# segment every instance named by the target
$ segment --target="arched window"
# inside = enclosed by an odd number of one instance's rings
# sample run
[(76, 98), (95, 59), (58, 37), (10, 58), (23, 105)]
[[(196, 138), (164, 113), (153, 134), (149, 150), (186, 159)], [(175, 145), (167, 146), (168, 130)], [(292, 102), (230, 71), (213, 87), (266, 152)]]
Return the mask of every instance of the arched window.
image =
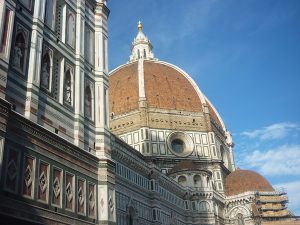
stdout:
[(74, 17), (73, 13), (69, 13), (67, 21), (67, 44), (71, 46), (71, 47), (75, 47), (75, 15)]
[(214, 214), (217, 215), (219, 214), (219, 206), (218, 205), (214, 203)]
[(207, 187), (211, 186), (209, 184), (210, 179), (208, 175), (206, 178)]
[(184, 186), (185, 185), (186, 185), (187, 180), (185, 176), (179, 176), (178, 179), (178, 183)]
[(23, 72), (24, 72), (25, 60), (25, 56), (26, 46), (25, 37), (22, 31), (16, 35), (15, 43), (13, 51), (13, 66)]
[(45, 15), (45, 24), (47, 24), (53, 31), (55, 23), (56, 7), (56, 1), (58, 0), (46, 0)]
[(87, 86), (85, 89), (85, 116), (89, 118), (92, 118), (92, 98), (90, 86)]
[(138, 54), (138, 60), (140, 57), (140, 52), (139, 48), (137, 52)]
[(41, 77), (40, 84), (42, 88), (49, 90), (50, 89), (50, 85), (51, 67), (51, 58), (49, 52), (46, 52), (43, 57), (42, 59), (41, 72)]
[(237, 213), (236, 219), (237, 217), (236, 221), (236, 225), (244, 225), (244, 219), (242, 214), (240, 212), (238, 215)]
[(209, 210), (209, 206), (207, 202), (205, 201), (203, 201), (199, 203), (199, 211), (202, 212), (208, 212)]
[(144, 58), (146, 58), (146, 50), (144, 48), (143, 52), (144, 54)]
[(202, 187), (202, 185), (201, 176), (199, 175), (195, 175), (194, 178), (193, 177), (195, 187)]
[(71, 73), (70, 69), (68, 69), (65, 74), (65, 78), (64, 93), (64, 98), (65, 102), (71, 105), (72, 103), (72, 80)]

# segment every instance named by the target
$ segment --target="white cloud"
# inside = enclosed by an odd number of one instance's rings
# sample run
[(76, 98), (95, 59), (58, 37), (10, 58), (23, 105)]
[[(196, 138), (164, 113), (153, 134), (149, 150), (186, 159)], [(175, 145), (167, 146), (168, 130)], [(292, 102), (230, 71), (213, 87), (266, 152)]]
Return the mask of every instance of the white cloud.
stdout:
[(257, 138), (262, 141), (265, 140), (270, 140), (281, 139), (289, 135), (291, 131), (300, 129), (300, 126), (297, 124), (293, 123), (289, 123), (285, 122), (286, 123), (278, 123), (252, 131), (247, 131), (240, 133), (244, 136), (251, 138), (251, 139), (256, 138)]
[(286, 175), (300, 175), (300, 144), (295, 144), (293, 145), (284, 145), (265, 151), (256, 150), (246, 156), (242, 161), (243, 166), (258, 169), (262, 174), (271, 176)]
[(288, 208), (297, 216), (299, 216), (300, 214), (300, 200), (299, 202), (300, 196), (300, 180), (296, 181), (286, 183), (282, 183), (274, 185), (274, 187), (279, 189), (283, 187), (287, 191), (289, 199), (289, 206)]

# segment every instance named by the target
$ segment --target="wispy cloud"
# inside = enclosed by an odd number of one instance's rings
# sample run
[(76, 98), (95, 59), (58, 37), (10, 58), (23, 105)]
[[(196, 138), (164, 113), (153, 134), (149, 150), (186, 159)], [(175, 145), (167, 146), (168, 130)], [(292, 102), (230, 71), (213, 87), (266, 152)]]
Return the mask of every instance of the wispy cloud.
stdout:
[(292, 209), (292, 212), (297, 216), (299, 216), (300, 214), (300, 200), (299, 202), (300, 196), (300, 191), (299, 193), (300, 187), (300, 180), (297, 181), (296, 181), (285, 183), (280, 183), (273, 186), (276, 188), (280, 188), (284, 187), (286, 190), (288, 194), (289, 200), (289, 209)]
[[(157, 42), (159, 46), (172, 47), (173, 49), (173, 44), (183, 40), (187, 37), (197, 34), (197, 38), (200, 37), (199, 33), (202, 33), (209, 25), (213, 19), (217, 16), (219, 12), (218, 7), (219, 0), (212, 0), (210, 1), (192, 1), (185, 5), (185, 10), (176, 11), (176, 14), (173, 14), (172, 17), (168, 17), (164, 18), (158, 15), (155, 19), (157, 20), (155, 31), (152, 36)], [(162, 19), (169, 22), (167, 27), (165, 23), (161, 23)], [(174, 19), (177, 21), (174, 23)], [(166, 7), (170, 7), (169, 5)]]
[(297, 124), (293, 123), (289, 123), (285, 122), (286, 123), (278, 123), (252, 131), (246, 131), (241, 133), (242, 135), (252, 139), (257, 138), (260, 140), (268, 140), (281, 139), (287, 136), (291, 131), (300, 129), (300, 126)]
[(259, 170), (262, 174), (270, 176), (287, 175), (291, 175), (295, 176), (300, 175), (300, 144), (296, 145), (284, 145), (265, 151), (257, 150), (249, 154), (243, 160), (242, 164), (247, 167), (253, 168)]

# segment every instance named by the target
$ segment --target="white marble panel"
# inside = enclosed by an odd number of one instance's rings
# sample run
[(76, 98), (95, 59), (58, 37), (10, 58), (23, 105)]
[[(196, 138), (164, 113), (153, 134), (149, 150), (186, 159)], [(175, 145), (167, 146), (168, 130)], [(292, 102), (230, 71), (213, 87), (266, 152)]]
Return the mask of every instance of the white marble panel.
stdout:
[(209, 153), (208, 146), (203, 146), (204, 156), (207, 157), (209, 156)]
[(139, 141), (139, 133), (138, 132), (134, 132), (134, 143), (138, 143)]
[(159, 131), (158, 134), (159, 141), (162, 142), (165, 140), (164, 136), (164, 132), (163, 131)]
[(195, 143), (200, 144), (201, 143), (200, 134), (195, 134)]
[(127, 142), (130, 146), (132, 143), (132, 134), (128, 134), (127, 137)]
[(166, 153), (165, 144), (161, 144), (159, 145), (160, 149), (160, 153), (163, 155), (167, 154)]
[(158, 145), (156, 144), (152, 144), (152, 151), (155, 155), (156, 154), (158, 153)]
[(152, 130), (151, 131), (151, 140), (153, 141), (157, 141), (157, 132)]
[(198, 153), (199, 156), (204, 156), (202, 149), (203, 148), (199, 145), (196, 145), (196, 149)]
[(205, 145), (209, 144), (208, 143), (207, 136), (207, 134), (203, 134), (201, 135), (202, 139), (202, 143)]

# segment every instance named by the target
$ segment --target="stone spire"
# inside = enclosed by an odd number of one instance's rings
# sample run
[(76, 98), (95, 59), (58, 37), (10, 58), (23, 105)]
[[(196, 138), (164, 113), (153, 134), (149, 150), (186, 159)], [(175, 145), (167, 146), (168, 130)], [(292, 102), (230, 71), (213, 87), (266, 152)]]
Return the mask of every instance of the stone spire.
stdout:
[(142, 30), (143, 26), (140, 20), (138, 23), (138, 31), (137, 36), (133, 39), (131, 50), (132, 52), (130, 56), (130, 61), (135, 61), (139, 59), (154, 59), (154, 55), (152, 51), (153, 47), (150, 41), (145, 35)]

